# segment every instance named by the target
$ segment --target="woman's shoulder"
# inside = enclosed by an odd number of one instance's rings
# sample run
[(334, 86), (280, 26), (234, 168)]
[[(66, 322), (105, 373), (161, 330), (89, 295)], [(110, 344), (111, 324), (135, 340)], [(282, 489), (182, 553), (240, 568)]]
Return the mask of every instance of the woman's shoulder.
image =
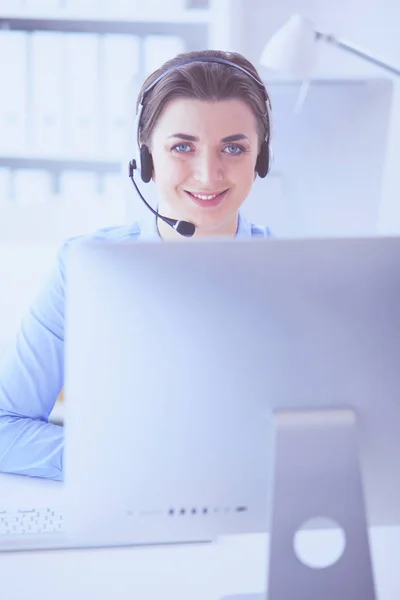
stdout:
[(68, 238), (65, 243), (67, 246), (75, 243), (93, 241), (126, 241), (130, 240), (135, 241), (140, 237), (141, 229), (141, 222), (136, 222), (129, 225), (122, 225), (105, 227), (88, 234), (80, 235)]
[(129, 225), (121, 225), (102, 228), (88, 234), (81, 234), (67, 238), (61, 245), (59, 249), (57, 259), (58, 267), (61, 272), (62, 276), (64, 276), (66, 256), (71, 248), (93, 241), (116, 242), (136, 241), (140, 238), (141, 230), (141, 222), (136, 222)]
[(87, 234), (81, 234), (67, 238), (62, 245), (61, 248), (67, 248), (73, 245), (93, 241), (108, 241), (112, 242), (123, 241), (135, 241), (140, 238), (141, 230), (141, 222), (136, 222), (132, 224), (104, 227)]

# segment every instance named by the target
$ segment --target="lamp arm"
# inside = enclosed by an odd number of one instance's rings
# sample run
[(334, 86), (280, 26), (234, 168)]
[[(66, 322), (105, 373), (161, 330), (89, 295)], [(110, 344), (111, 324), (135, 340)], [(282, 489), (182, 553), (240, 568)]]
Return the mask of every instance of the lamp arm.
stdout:
[(315, 31), (317, 41), (321, 39), (345, 50), (356, 55), (361, 58), (377, 66), (384, 69), (397, 76), (400, 76), (400, 69), (386, 63), (363, 51), (345, 42), (338, 39), (332, 35), (325, 34), (318, 31)]

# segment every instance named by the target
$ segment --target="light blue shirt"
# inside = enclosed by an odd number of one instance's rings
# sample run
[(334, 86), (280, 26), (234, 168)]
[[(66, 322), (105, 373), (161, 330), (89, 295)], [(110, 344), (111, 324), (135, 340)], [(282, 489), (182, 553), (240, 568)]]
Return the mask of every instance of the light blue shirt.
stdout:
[[(55, 266), (46, 284), (22, 320), (15, 340), (6, 353), (0, 368), (0, 472), (12, 473), (63, 480), (63, 454), (64, 442), (63, 427), (47, 421), (64, 384), (64, 321), (65, 299), (65, 260), (69, 247), (84, 236), (79, 236), (66, 241), (59, 250)], [(129, 226), (113, 227), (101, 230), (86, 238), (110, 241), (162, 241), (157, 230), (156, 219), (153, 217)], [(268, 228), (255, 226), (240, 216), (236, 238), (267, 237), (271, 235)]]

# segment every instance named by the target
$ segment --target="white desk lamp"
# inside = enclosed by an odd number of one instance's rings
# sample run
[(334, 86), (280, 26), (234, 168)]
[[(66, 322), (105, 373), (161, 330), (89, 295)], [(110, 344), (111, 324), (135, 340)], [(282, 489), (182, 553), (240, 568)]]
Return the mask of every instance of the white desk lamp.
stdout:
[(316, 30), (314, 24), (309, 20), (299, 15), (293, 15), (286, 24), (271, 37), (264, 48), (260, 58), (260, 63), (267, 68), (283, 72), (302, 80), (302, 84), (296, 106), (295, 113), (301, 112), (310, 84), (310, 79), (316, 63), (318, 52), (317, 42), (322, 40), (354, 54), (361, 58), (386, 70), (395, 75), (400, 76), (400, 70), (337, 38), (330, 34), (325, 34)]
[(260, 62), (263, 66), (288, 73), (303, 80), (309, 79), (316, 62), (318, 49), (316, 42), (322, 40), (349, 52), (395, 75), (400, 76), (400, 70), (345, 42), (330, 34), (326, 34), (316, 30), (313, 23), (300, 15), (293, 15), (286, 24), (273, 35), (265, 46), (260, 58)]

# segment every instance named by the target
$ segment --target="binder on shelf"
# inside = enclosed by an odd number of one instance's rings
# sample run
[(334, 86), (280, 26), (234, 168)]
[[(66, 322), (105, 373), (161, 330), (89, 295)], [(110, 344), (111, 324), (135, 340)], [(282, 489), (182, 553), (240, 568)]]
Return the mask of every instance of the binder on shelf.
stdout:
[(19, 0), (21, 7), (20, 11), (21, 15), (28, 17), (52, 17), (56, 16), (59, 8), (60, 4), (59, 0)]
[(31, 147), (33, 152), (43, 154), (62, 153), (66, 146), (66, 105), (64, 68), (65, 62), (65, 34), (45, 32), (33, 32), (32, 37), (32, 113), (33, 121), (31, 131)]
[(167, 15), (170, 19), (173, 14), (182, 13), (187, 8), (187, 4), (186, 0), (169, 0), (165, 3), (158, 0), (147, 0), (143, 4), (143, 12), (146, 14), (153, 14), (158, 16), (162, 19), (162, 15)]
[(181, 37), (169, 35), (149, 35), (145, 37), (143, 42), (144, 62), (145, 75), (148, 75), (161, 66), (166, 61), (185, 51), (185, 47), (183, 39)]
[(21, 169), (14, 172), (12, 177), (13, 197), (13, 203), (18, 206), (23, 207), (28, 207), (44, 205), (49, 202), (52, 196), (51, 177), (50, 172), (43, 170), (30, 169), (24, 170)]
[[(98, 16), (99, 12), (99, 0), (65, 0), (60, 10), (60, 14), (69, 18), (93, 18)], [(109, 0), (111, 4), (113, 0)], [(101, 2), (100, 5), (101, 8)]]
[(7, 154), (24, 153), (26, 149), (27, 79), (27, 35), (23, 32), (0, 30), (0, 81), (1, 85), (0, 102), (0, 153)]
[(103, 39), (103, 59), (100, 65), (102, 70), (101, 79), (103, 86), (100, 96), (103, 102), (103, 116), (101, 120), (104, 136), (104, 154), (112, 156), (121, 157), (125, 149), (127, 132), (129, 124), (129, 114), (135, 114), (135, 105), (130, 103), (129, 88), (132, 80), (137, 76), (139, 69), (140, 40), (136, 36), (124, 35), (105, 35)]
[(0, 0), (0, 14), (10, 16), (22, 16), (24, 9), (24, 4), (25, 0)]
[(69, 154), (93, 156), (99, 154), (100, 133), (99, 112), (100, 99), (98, 36), (93, 34), (71, 33), (65, 36), (65, 50), (66, 54), (65, 67), (65, 75), (67, 115), (67, 150)]
[(65, 237), (90, 233), (97, 229), (98, 215), (96, 211), (99, 197), (98, 190), (98, 176), (90, 173), (76, 172), (63, 172), (60, 177), (60, 187), (59, 196), (56, 200), (61, 208), (60, 217), (62, 221), (63, 236)]
[(102, 190), (99, 203), (101, 211), (101, 227), (123, 225), (127, 223), (127, 208), (126, 197), (124, 193), (124, 183), (121, 174), (109, 174), (104, 176)]
[(99, 10), (102, 17), (110, 20), (119, 19), (123, 19), (134, 20), (143, 9), (141, 7), (142, 3), (138, 0), (99, 0), (98, 12)]
[(10, 183), (10, 170), (7, 168), (0, 168), (0, 208), (9, 206), (11, 202)]
[(94, 197), (98, 195), (98, 176), (92, 173), (80, 172), (64, 172), (60, 174), (59, 188), (59, 192), (62, 202), (66, 205), (72, 207), (78, 211), (83, 210), (88, 201), (92, 201)]

